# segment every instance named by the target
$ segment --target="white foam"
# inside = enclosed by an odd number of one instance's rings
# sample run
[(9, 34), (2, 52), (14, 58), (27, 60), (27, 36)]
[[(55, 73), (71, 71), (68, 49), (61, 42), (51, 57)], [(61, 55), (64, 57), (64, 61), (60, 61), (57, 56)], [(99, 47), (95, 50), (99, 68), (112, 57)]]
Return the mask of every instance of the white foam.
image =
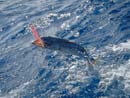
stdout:
[(21, 93), (26, 91), (26, 87), (31, 83), (34, 81), (32, 80), (27, 82), (26, 82), (22, 84), (18, 87), (17, 88), (12, 90), (7, 94), (6, 95), (2, 95), (0, 98), (21, 98), (20, 95)]
[(67, 17), (70, 17), (71, 15), (71, 13), (66, 13), (62, 14), (59, 14), (61, 15), (57, 18), (60, 19)]
[(61, 26), (62, 29), (69, 28), (71, 26), (69, 24), (65, 23), (64, 22)]
[(52, 16), (56, 16), (54, 17), (59, 16), (55, 13), (51, 13), (47, 16), (51, 17)]
[(124, 49), (130, 49), (130, 40), (128, 40), (128, 41), (124, 43), (121, 43), (118, 45)]
[[(123, 83), (125, 88), (123, 89), (127, 89), (130, 88), (129, 81), (130, 83), (130, 74), (129, 76), (130, 72), (130, 66), (129, 68), (130, 64), (130, 58), (126, 63), (119, 65), (109, 65), (101, 68), (103, 69), (100, 70), (100, 74), (102, 78), (100, 84), (98, 84), (104, 86), (104, 88), (108, 88), (106, 87), (109, 86), (111, 84), (115, 77), (123, 77), (123, 81), (119, 81), (122, 83)], [(118, 66), (120, 67), (117, 67)]]
[(128, 42), (124, 42), (116, 45), (107, 46), (106, 49), (110, 49), (115, 52), (118, 51), (130, 50), (130, 40), (126, 41)]

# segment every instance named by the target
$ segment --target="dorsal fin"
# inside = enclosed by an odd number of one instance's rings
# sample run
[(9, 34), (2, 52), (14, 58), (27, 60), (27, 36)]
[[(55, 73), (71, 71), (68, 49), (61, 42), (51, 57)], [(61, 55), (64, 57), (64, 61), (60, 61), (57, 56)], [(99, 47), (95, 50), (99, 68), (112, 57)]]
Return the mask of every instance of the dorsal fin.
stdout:
[(44, 43), (40, 37), (37, 31), (35, 26), (32, 25), (31, 27), (32, 33), (35, 35), (33, 36), (37, 39), (32, 43), (40, 47), (44, 47)]

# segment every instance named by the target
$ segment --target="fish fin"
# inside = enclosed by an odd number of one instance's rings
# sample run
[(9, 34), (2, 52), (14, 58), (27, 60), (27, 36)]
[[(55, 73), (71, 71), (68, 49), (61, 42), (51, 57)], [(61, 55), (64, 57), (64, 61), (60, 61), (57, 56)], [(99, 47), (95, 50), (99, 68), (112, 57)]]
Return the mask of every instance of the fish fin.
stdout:
[(95, 58), (97, 59), (92, 59), (91, 62), (95, 65), (96, 65), (100, 64), (100, 60), (101, 62), (100, 58)]
[(32, 25), (31, 27), (32, 33), (35, 35), (33, 36), (37, 39), (31, 44), (34, 44), (40, 47), (44, 47), (45, 46), (44, 41), (43, 42), (40, 36), (39, 37), (38, 31), (37, 31), (35, 26)]
[(43, 41), (39, 40), (35, 40), (35, 41), (31, 43), (33, 44), (40, 47), (44, 48), (44, 46), (45, 46)]

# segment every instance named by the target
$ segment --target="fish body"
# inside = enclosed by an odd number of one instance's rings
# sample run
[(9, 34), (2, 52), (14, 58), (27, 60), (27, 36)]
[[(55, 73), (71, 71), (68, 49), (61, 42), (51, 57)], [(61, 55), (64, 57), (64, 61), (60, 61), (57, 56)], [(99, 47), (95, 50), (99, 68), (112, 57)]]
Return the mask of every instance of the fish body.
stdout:
[(32, 43), (35, 44), (35, 45), (40, 47), (42, 48), (46, 48), (52, 50), (60, 51), (64, 53), (65, 54), (75, 55), (79, 56), (79, 57), (84, 59), (87, 60), (88, 66), (89, 69), (93, 69), (93, 63), (95, 63), (95, 60), (91, 57), (89, 55), (85, 48), (84, 48), (81, 46), (73, 42), (67, 41), (69, 40), (59, 38), (51, 37), (40, 37), (37, 30), (35, 26), (32, 25), (31, 27), (32, 33), (35, 35), (33, 36), (37, 39)]
[[(52, 37), (41, 37), (41, 39), (44, 43), (44, 47), (42, 48), (44, 48), (57, 51), (63, 52), (65, 54), (76, 55), (83, 59), (87, 60), (88, 64), (91, 64), (92, 66), (94, 59), (91, 57), (90, 57), (86, 49), (83, 47), (73, 42), (69, 41), (65, 39), (58, 38)], [(35, 42), (34, 43), (35, 45)]]
[(58, 38), (50, 37), (42, 37), (41, 39), (44, 41), (45, 45), (46, 46), (43, 48), (47, 48), (52, 50), (56, 50), (69, 54), (76, 55), (80, 56), (80, 55), (84, 56), (88, 55), (85, 49), (79, 45), (73, 42), (71, 42), (67, 40)]

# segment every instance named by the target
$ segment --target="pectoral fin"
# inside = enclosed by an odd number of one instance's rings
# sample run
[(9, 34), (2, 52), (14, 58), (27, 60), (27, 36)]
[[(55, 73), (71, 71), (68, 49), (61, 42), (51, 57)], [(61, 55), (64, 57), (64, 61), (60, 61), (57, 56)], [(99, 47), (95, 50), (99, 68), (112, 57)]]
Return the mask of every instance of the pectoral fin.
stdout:
[(40, 47), (44, 48), (44, 46), (45, 46), (43, 41), (41, 40), (36, 40), (33, 42), (31, 43), (33, 44)]
[(45, 46), (44, 41), (43, 42), (39, 35), (37, 29), (36, 31), (36, 27), (32, 25), (31, 28), (32, 32), (34, 35), (34, 36), (36, 39), (32, 44), (36, 45), (43, 48)]

